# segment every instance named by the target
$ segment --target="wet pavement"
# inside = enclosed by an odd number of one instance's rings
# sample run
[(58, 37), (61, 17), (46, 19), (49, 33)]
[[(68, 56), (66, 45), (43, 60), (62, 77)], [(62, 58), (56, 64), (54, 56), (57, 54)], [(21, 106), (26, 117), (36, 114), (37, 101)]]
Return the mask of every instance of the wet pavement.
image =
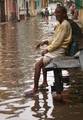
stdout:
[[(24, 21), (23, 21), (16, 23), (11, 23), (1, 24), (0, 27), (0, 120), (82, 120), (83, 114), (82, 115), (83, 107), (83, 77), (82, 73), (83, 73), (80, 69), (76, 70), (70, 72), (72, 76), (71, 80), (71, 86), (68, 90), (66, 85), (65, 90), (63, 95), (64, 101), (65, 102), (58, 102), (53, 98), (50, 87), (53, 83), (53, 74), (52, 72), (48, 72), (48, 91), (42, 90), (35, 96), (33, 97), (24, 97), (24, 92), (32, 89), (33, 88), (33, 84), (34, 64), (36, 59), (40, 54), (39, 55), (40, 52), (35, 50), (35, 47), (38, 42), (42, 40), (51, 38), (51, 33), (53, 30), (54, 23), (51, 19), (48, 24), (40, 17), (34, 17)], [(42, 83), (42, 75), (41, 73), (40, 84)]]

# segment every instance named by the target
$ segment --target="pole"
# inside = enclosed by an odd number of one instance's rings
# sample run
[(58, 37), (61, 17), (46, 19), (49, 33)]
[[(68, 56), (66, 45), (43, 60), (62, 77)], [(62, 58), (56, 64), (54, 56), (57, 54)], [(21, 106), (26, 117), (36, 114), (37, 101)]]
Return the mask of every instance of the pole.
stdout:
[(24, 0), (24, 18), (26, 21), (26, 0)]
[(17, 8), (16, 6), (17, 12), (17, 17), (18, 21), (20, 21), (20, 17), (19, 6), (19, 0), (17, 0)]

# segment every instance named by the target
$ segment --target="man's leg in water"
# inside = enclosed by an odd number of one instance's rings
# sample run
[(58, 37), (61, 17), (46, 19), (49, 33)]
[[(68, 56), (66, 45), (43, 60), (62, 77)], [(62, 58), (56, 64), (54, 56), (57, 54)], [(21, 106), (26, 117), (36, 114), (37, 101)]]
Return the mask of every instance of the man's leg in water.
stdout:
[(47, 65), (51, 60), (51, 58), (46, 56), (45, 56), (39, 60), (35, 65), (35, 69), (34, 78), (34, 87), (33, 92), (39, 91), (38, 90), (39, 78), (40, 78), (41, 70), (42, 68), (43, 76), (43, 83), (41, 86), (44, 87), (42, 86), (43, 84), (45, 88), (45, 86), (48, 86), (47, 81), (47, 72), (44, 67), (46, 66), (44, 65)]
[(50, 57), (46, 56), (43, 58), (43, 62), (44, 64), (42, 68), (43, 76), (43, 83), (39, 86), (42, 88), (44, 88), (48, 86), (47, 79), (47, 71), (45, 70), (45, 66), (53, 59)]
[(45, 67), (44, 65), (42, 69), (43, 75), (43, 83), (39, 86), (42, 87), (47, 87), (48, 86), (47, 81), (47, 70), (46, 72)]
[(44, 65), (43, 60), (43, 58), (42, 58), (35, 64), (35, 68), (34, 79), (34, 87), (33, 92), (37, 92), (38, 90), (39, 78), (40, 78), (41, 70), (42, 69)]

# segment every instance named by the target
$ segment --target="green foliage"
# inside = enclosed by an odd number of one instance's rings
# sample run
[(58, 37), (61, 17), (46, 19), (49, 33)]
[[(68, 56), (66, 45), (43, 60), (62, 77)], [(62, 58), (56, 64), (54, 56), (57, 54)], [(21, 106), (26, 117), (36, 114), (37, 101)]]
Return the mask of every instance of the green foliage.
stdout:
[(75, 0), (75, 3), (78, 9), (79, 9), (83, 8), (83, 0)]

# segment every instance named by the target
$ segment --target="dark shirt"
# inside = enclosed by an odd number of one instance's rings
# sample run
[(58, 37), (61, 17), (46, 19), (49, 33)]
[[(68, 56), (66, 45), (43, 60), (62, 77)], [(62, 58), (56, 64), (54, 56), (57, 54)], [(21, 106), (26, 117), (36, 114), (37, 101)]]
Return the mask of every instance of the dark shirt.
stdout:
[(68, 55), (72, 56), (80, 49), (81, 49), (80, 43), (83, 44), (82, 35), (83, 37), (82, 31), (78, 24), (72, 20), (70, 19), (68, 19), (69, 22), (71, 26), (72, 30), (72, 40), (69, 46), (68, 53)]
[(49, 16), (49, 11), (47, 10), (45, 10), (45, 16)]

